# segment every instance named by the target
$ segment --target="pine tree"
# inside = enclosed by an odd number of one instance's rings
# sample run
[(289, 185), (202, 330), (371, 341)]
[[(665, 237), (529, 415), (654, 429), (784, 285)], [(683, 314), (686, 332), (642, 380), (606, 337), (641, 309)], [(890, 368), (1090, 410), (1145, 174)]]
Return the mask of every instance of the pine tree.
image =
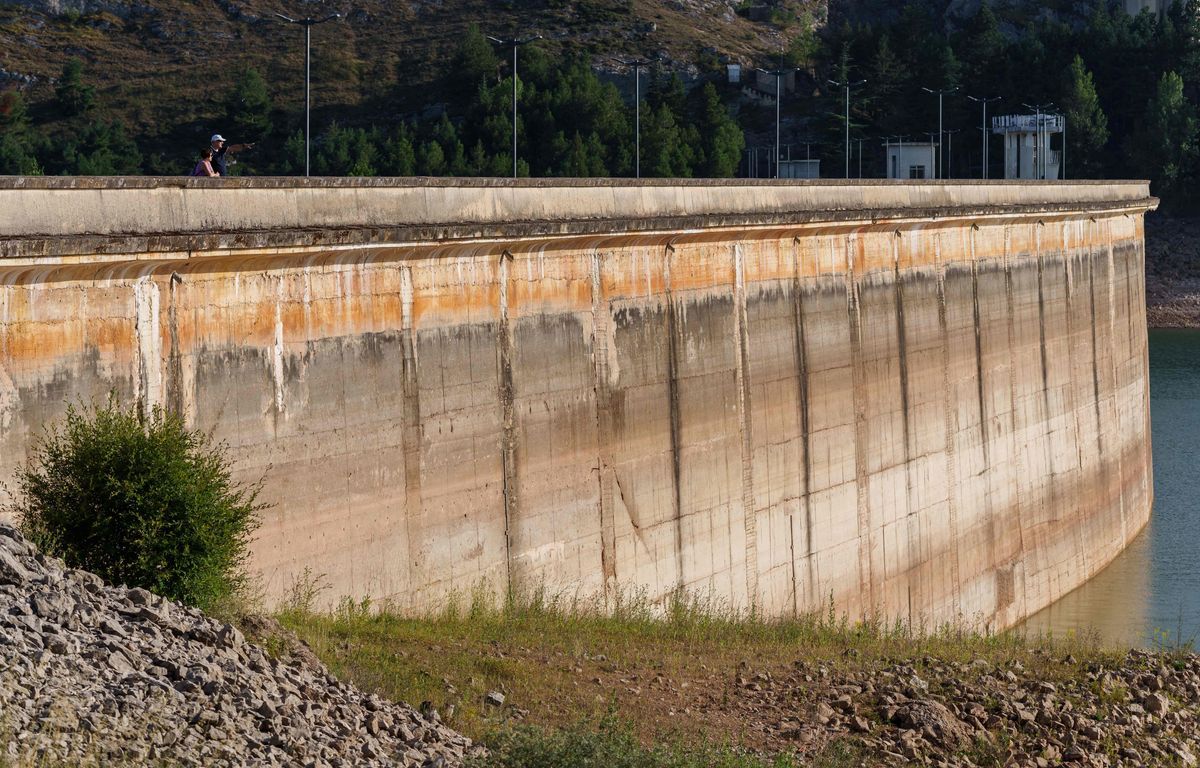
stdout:
[(1184, 183), (1194, 175), (1197, 156), (1197, 134), (1198, 126), (1196, 109), (1185, 96), (1183, 79), (1176, 72), (1170, 71), (1162, 75), (1153, 98), (1148, 103), (1144, 126), (1133, 141), (1134, 157), (1140, 164), (1140, 171), (1149, 175), (1156, 184), (1156, 192), (1162, 195), (1184, 194)]
[(59, 114), (65, 117), (71, 117), (79, 115), (93, 108), (95, 104), (95, 93), (93, 87), (83, 83), (83, 64), (78, 58), (71, 58), (65, 63), (55, 90), (56, 104)]
[(706, 83), (702, 91), (703, 103), (699, 129), (704, 157), (703, 173), (710, 178), (732, 177), (739, 167), (745, 143), (743, 132), (720, 99), (716, 89), (712, 83)]
[(1109, 139), (1108, 123), (1099, 101), (1092, 73), (1086, 69), (1082, 56), (1076, 55), (1070, 67), (1063, 104), (1066, 121), (1068, 144), (1068, 157), (1073, 177), (1094, 178), (1102, 173), (1102, 152)]
[(272, 129), (271, 113), (272, 109), (272, 102), (265, 82), (256, 69), (248, 68), (240, 73), (226, 96), (226, 115), (235, 140), (251, 142), (259, 140), (269, 135)]

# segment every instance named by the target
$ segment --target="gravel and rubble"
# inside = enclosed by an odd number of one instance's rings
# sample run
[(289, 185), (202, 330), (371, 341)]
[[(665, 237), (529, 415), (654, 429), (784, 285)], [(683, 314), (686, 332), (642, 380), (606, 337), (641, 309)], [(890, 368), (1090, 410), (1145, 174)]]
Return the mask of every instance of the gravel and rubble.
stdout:
[(407, 766), (453, 768), (478, 749), (469, 739), (411, 708), (370, 695), (336, 679), (311, 655), (294, 654), (284, 663), (247, 641), (239, 629), (141, 589), (107, 585), (93, 573), (65, 568), (62, 562), (37, 552), (15, 528), (0, 523), (0, 733), (5, 737), (0, 758), (14, 764), (162, 764), (192, 766)]
[[(871, 764), (956, 766), (997, 765), (1043, 768), (1053, 765), (1106, 766), (1174, 765), (1196, 767), (1200, 751), (1200, 657), (1190, 653), (1163, 653), (1133, 650), (1111, 661), (1053, 660), (1070, 672), (1052, 681), (1017, 661), (1001, 665), (982, 659), (960, 663), (929, 658), (869, 668), (798, 661), (787, 673), (754, 672), (747, 665), (732, 680), (751, 722), (769, 731), (775, 752), (785, 750), (789, 742), (805, 753), (842, 738), (856, 741)], [(773, 712), (778, 719), (762, 716)]]

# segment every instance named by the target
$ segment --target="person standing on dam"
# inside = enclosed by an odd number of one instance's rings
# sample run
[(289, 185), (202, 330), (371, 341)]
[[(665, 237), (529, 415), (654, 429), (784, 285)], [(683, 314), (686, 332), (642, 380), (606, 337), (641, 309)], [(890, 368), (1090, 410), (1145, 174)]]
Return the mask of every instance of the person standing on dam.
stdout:
[(229, 157), (245, 150), (253, 149), (255, 145), (251, 143), (229, 145), (221, 134), (217, 133), (211, 137), (210, 144), (212, 151), (212, 165), (217, 174), (223, 177), (228, 175), (228, 165), (237, 162)]

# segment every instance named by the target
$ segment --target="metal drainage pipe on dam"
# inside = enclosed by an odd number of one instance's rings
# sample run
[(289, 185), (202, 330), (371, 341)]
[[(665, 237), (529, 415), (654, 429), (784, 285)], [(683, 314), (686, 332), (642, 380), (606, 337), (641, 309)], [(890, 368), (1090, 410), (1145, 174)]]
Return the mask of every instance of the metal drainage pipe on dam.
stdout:
[(406, 612), (435, 608), (452, 593), (531, 588), (602, 601), (636, 590), (658, 600), (684, 589), (776, 616), (836, 607), (847, 614), (1003, 628), (1047, 605), (1103, 568), (1146, 524), (1152, 505), (1142, 215), (1156, 205), (1145, 182), (1062, 183), (661, 181), (53, 179), (9, 178), (0, 182), (0, 480), (10, 479), (44, 425), (61, 417), (68, 402), (117, 393), (174, 410), (229, 444), (240, 477), (267, 477), (268, 511), (251, 559), (270, 598), (279, 599), (307, 567), (327, 577), (331, 596), (373, 597)]

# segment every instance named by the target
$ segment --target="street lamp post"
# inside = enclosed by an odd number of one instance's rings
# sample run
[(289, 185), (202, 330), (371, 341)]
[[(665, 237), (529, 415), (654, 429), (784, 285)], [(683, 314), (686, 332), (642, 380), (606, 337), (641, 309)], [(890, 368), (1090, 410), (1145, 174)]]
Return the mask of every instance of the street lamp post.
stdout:
[(957, 86), (947, 89), (932, 89), (922, 86), (922, 90), (938, 96), (938, 157), (934, 165), (934, 178), (940, 178), (939, 169), (941, 157), (941, 148), (943, 128), (943, 101), (944, 95), (953, 93), (957, 91), (958, 87)]
[(518, 132), (517, 127), (518, 81), (517, 66), (517, 51), (519, 47), (541, 39), (541, 34), (525, 38), (504, 39), (488, 36), (487, 39), (497, 46), (504, 47), (512, 47), (512, 73), (513, 79), (512, 102), (512, 141), (513, 179), (518, 177), (518, 163), (517, 144)]
[(794, 68), (767, 70), (756, 68), (758, 72), (775, 77), (776, 114), (775, 127), (774, 162), (774, 178), (779, 179), (779, 168), (781, 153), (781, 146), (780, 129), (782, 93), (781, 88), (782, 76), (796, 70)]
[(658, 58), (644, 59), (636, 59), (629, 61), (613, 58), (612, 60), (624, 66), (633, 67), (635, 78), (635, 178), (640, 178), (640, 69), (658, 61)]
[[(935, 170), (934, 175), (934, 179), (938, 178), (937, 174), (938, 158), (941, 152), (941, 134), (940, 130), (936, 134), (933, 132), (925, 132), (929, 139), (930, 147), (930, 156), (931, 164)], [(937, 142), (934, 141), (935, 135), (937, 138)]]
[(987, 180), (989, 172), (989, 135), (987, 129), (987, 104), (1000, 100), (1001, 96), (987, 97), (976, 97), (967, 95), (967, 99), (981, 104), (982, 108), (982, 121), (981, 125), (982, 137), (982, 178)]
[(848, 81), (836, 81), (829, 78), (828, 83), (837, 87), (844, 88), (845, 94), (845, 149), (844, 153), (845, 159), (845, 178), (850, 179), (850, 146), (849, 99), (850, 89), (867, 83), (866, 79), (854, 82)]
[(277, 17), (288, 23), (303, 25), (305, 33), (305, 174), (307, 178), (310, 174), (310, 118), (311, 96), (310, 84), (311, 64), (311, 28), (316, 25), (336, 20), (342, 18), (337, 12), (321, 19), (315, 19), (308, 17), (301, 19), (295, 19), (282, 14), (276, 13)]

